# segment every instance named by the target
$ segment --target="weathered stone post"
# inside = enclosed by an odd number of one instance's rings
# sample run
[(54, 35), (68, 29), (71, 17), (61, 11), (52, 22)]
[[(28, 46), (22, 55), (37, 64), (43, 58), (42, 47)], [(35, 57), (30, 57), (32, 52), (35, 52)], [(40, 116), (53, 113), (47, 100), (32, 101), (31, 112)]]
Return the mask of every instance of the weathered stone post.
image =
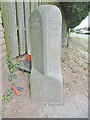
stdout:
[(63, 94), (63, 82), (61, 68), (61, 38), (62, 32), (61, 34), (62, 26), (62, 16), (60, 11), (59, 8), (53, 5), (44, 5), (40, 6), (32, 12), (30, 19), (30, 38), (31, 48), (32, 62), (33, 66), (32, 71), (30, 78), (31, 92), (31, 98), (32, 100), (36, 100), (41, 102), (60, 103), (62, 102)]

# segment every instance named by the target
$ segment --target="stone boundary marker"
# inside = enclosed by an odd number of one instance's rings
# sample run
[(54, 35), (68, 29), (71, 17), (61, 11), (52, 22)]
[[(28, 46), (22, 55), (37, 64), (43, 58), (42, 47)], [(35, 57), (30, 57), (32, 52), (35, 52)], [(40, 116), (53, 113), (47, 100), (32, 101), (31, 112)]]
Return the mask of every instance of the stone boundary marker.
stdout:
[(43, 5), (41, 6), (40, 6), (33, 11), (30, 18), (30, 40), (31, 46), (32, 64), (33, 65), (32, 72), (30, 77), (31, 93), (31, 99), (39, 102), (43, 102), (58, 103), (62, 103), (63, 99), (63, 82), (61, 68), (61, 48), (62, 24), (62, 16), (61, 12), (59, 8), (53, 5)]

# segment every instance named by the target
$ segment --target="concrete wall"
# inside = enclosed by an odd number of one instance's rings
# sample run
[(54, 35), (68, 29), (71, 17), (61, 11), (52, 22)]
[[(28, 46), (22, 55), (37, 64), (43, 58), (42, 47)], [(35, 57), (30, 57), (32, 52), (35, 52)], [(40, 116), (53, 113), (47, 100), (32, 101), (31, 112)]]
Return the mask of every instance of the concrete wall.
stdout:
[[(0, 86), (2, 86), (2, 90), (3, 93), (7, 90), (9, 86), (8, 81), (8, 72), (6, 58), (6, 46), (4, 36), (4, 30), (2, 25), (1, 12), (0, 13)], [(2, 82), (2, 85), (1, 84)]]

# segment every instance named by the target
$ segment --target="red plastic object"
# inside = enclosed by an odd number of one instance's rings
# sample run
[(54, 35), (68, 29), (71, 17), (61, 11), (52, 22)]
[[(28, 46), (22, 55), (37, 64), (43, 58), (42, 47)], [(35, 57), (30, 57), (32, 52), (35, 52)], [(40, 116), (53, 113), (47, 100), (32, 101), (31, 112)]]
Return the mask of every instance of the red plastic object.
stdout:
[(32, 56), (30, 54), (26, 54), (26, 58), (28, 61), (32, 61)]
[(20, 91), (14, 86), (13, 87), (14, 92), (15, 90), (16, 95), (21, 95)]

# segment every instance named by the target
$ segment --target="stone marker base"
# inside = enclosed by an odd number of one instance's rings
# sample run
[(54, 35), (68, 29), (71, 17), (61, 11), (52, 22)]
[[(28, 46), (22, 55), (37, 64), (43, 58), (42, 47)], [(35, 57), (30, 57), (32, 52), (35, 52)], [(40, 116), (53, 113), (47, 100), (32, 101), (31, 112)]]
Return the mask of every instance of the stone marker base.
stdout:
[[(31, 94), (31, 99), (32, 101), (36, 101), (42, 103), (49, 103), (54, 104), (52, 103), (62, 104), (63, 92), (63, 84), (60, 80), (61, 80), (63, 78), (57, 79), (56, 79), (52, 77), (47, 76), (42, 74), (38, 71), (35, 69), (34, 70), (33, 68), (32, 73), (30, 76), (30, 80)], [(59, 76), (62, 77), (62, 76), (63, 75)]]

